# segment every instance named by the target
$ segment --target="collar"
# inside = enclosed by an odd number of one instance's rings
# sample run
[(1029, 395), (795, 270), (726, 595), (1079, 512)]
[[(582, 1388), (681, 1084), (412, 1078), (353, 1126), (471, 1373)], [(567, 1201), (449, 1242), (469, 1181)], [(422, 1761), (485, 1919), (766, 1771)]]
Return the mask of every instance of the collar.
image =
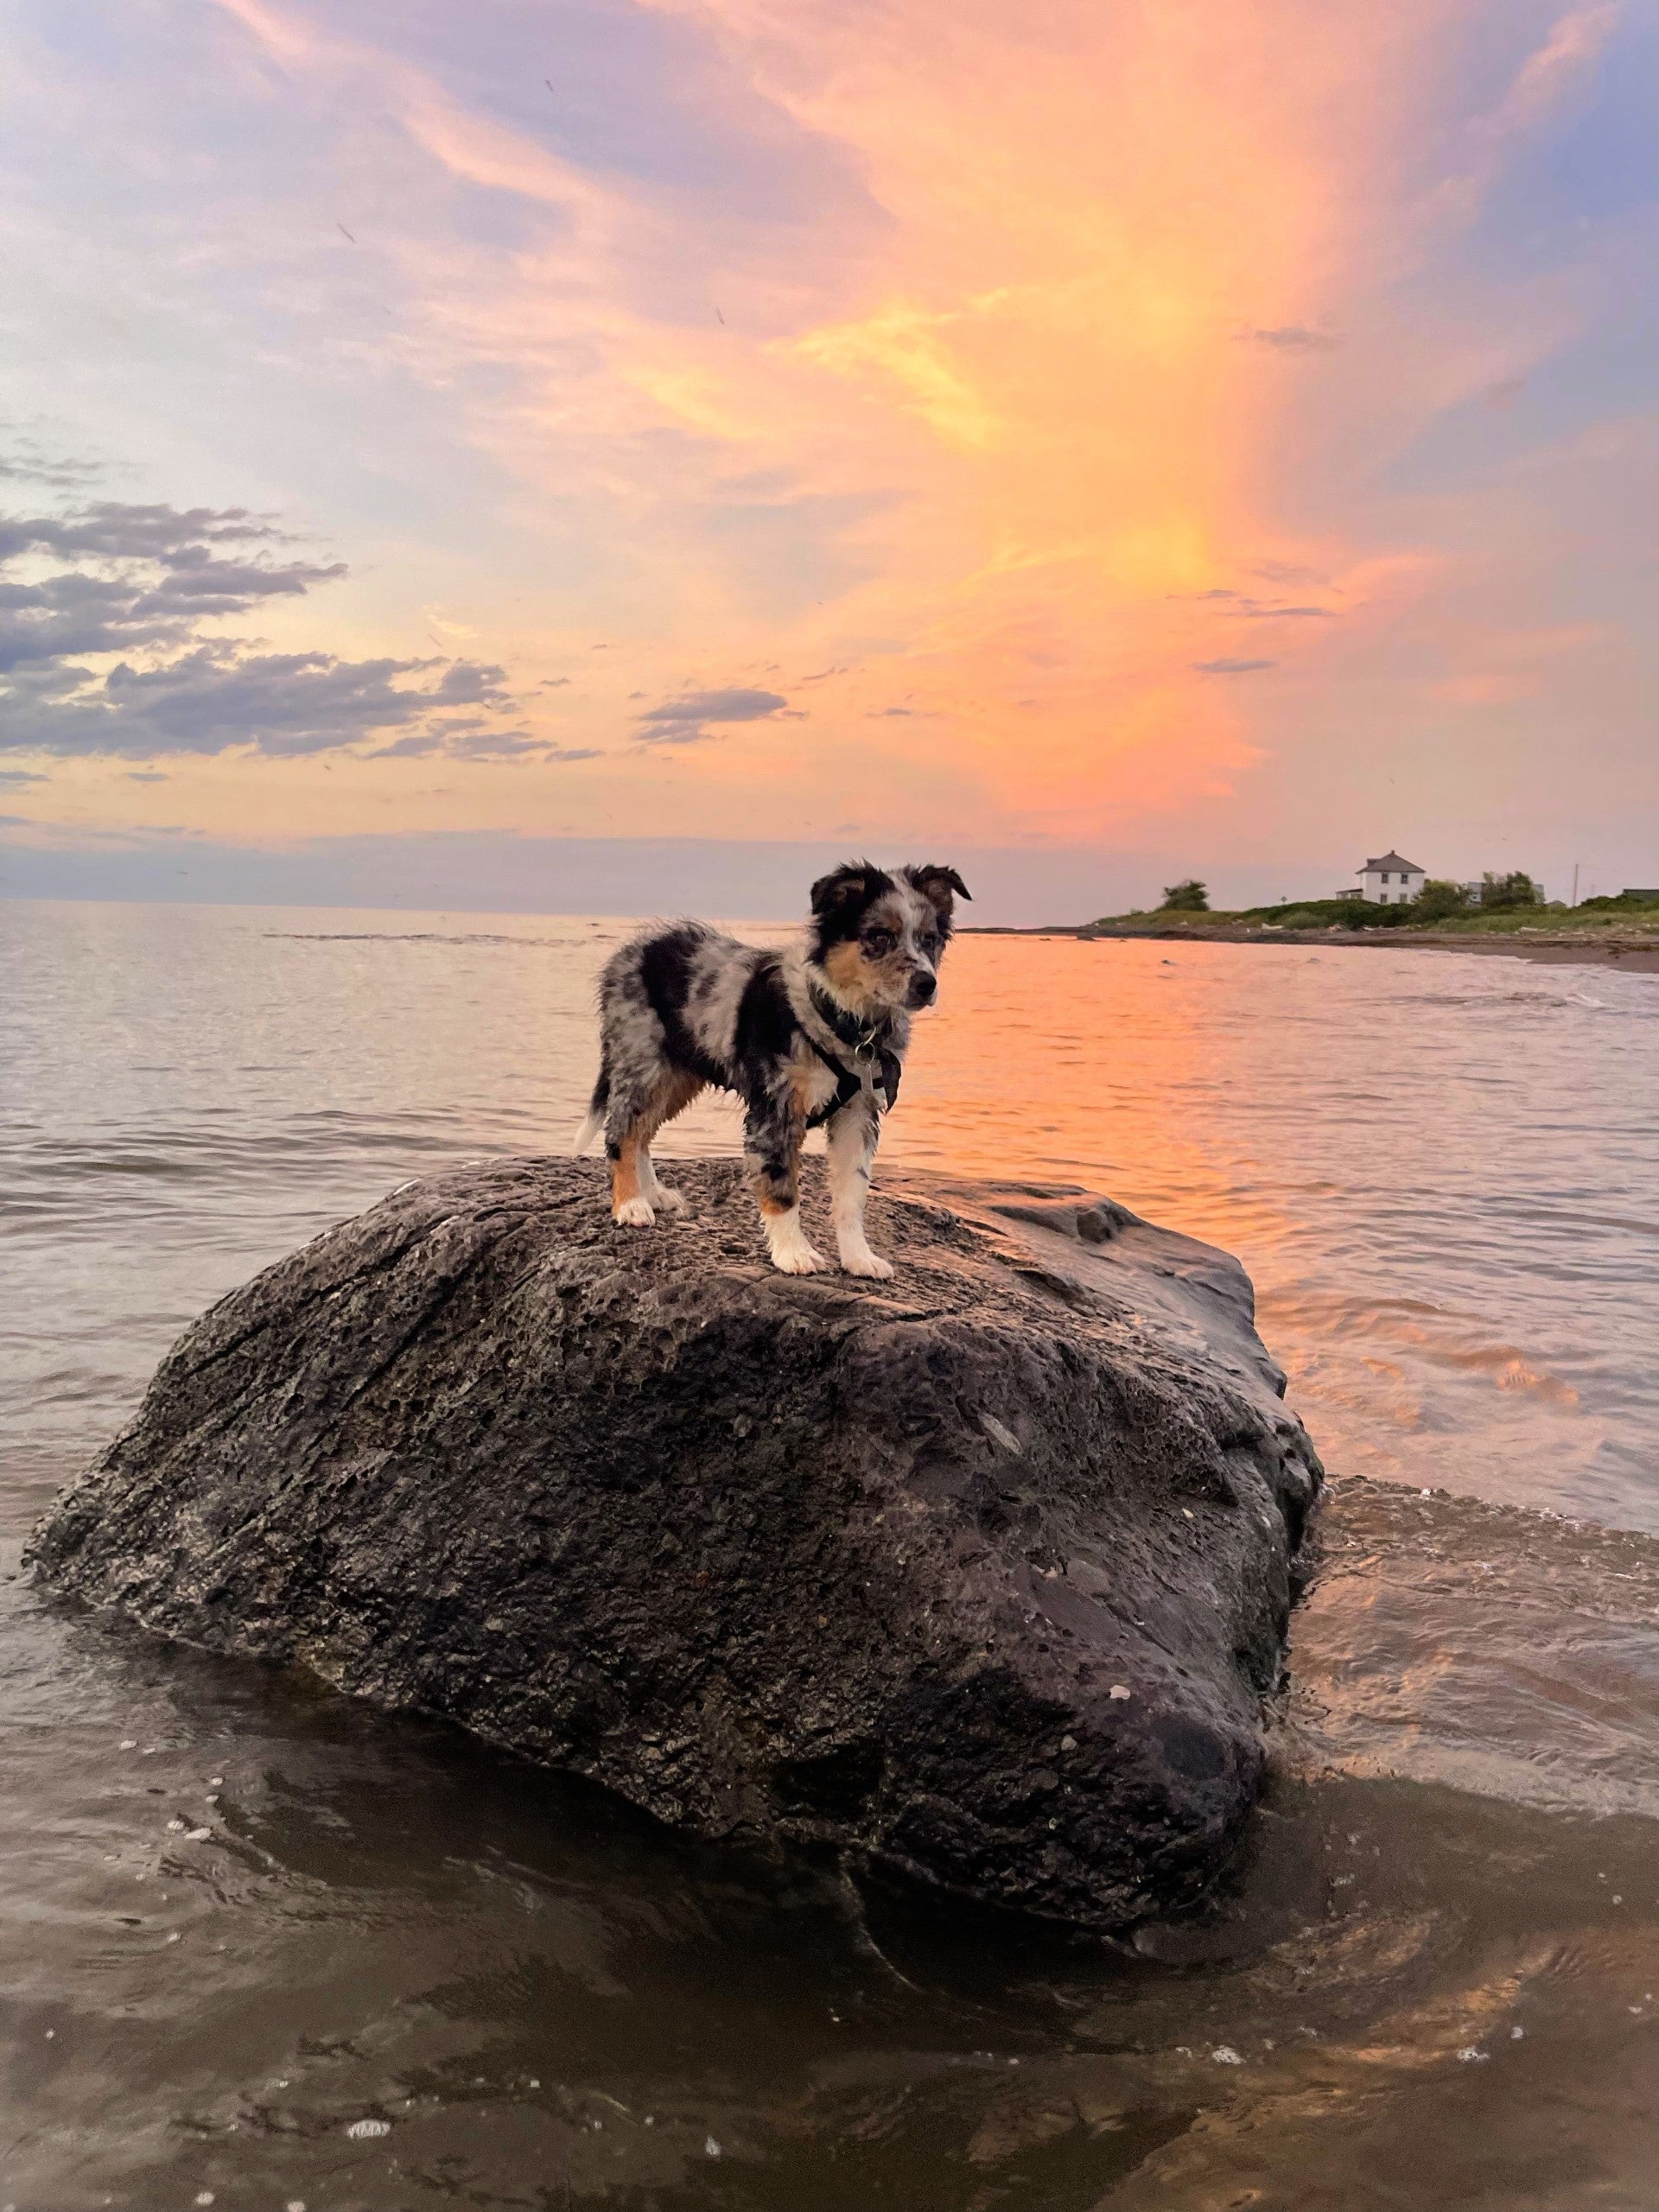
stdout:
[(811, 1009), (842, 1045), (859, 1056), (878, 1053), (888, 1039), (890, 1023), (885, 1015), (872, 1020), (860, 1019), (831, 998), (817, 982), (809, 980), (808, 991)]

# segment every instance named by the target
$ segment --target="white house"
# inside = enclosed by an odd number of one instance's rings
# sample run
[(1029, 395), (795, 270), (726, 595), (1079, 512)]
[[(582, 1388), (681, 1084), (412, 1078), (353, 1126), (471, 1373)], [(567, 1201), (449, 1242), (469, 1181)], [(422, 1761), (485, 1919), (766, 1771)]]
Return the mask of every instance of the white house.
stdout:
[(1359, 874), (1359, 895), (1368, 902), (1387, 904), (1411, 903), (1421, 893), (1426, 880), (1426, 870), (1391, 850), (1382, 856), (1366, 860)]

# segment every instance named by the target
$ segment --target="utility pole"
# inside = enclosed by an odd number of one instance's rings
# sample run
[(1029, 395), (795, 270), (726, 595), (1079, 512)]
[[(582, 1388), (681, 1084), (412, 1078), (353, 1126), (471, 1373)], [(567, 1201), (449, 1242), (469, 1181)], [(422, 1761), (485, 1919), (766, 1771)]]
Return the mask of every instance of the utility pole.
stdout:
[(1572, 894), (1569, 906), (1575, 908), (1578, 902), (1578, 888), (1580, 868), (1580, 864), (1575, 862), (1573, 866)]

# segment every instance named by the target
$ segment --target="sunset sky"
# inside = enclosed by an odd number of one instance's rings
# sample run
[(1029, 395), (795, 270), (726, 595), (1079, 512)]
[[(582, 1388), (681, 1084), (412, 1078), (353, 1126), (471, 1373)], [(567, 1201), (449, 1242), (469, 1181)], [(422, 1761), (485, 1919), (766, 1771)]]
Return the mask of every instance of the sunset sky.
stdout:
[(1554, 892), (1659, 881), (1655, 591), (1659, 528), (1659, 8), (1486, 0), (20, 0), (5, 35), (0, 471), (0, 808), (16, 889), (525, 905), (648, 911), (673, 897), (766, 913), (821, 852), (981, 861), (983, 919), (1045, 919), (1145, 899), (1174, 868), (1233, 898), (1333, 891), (1390, 844), (1441, 874), (1525, 866)]

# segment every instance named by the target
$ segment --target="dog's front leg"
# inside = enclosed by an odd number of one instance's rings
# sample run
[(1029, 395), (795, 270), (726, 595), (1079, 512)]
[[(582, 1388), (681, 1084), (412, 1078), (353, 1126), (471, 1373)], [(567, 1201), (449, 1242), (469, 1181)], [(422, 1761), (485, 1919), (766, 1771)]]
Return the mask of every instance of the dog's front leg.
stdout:
[(869, 1097), (861, 1095), (836, 1114), (829, 1124), (827, 1143), (833, 1217), (842, 1269), (851, 1274), (874, 1279), (889, 1279), (894, 1272), (891, 1262), (872, 1252), (866, 1237), (864, 1217), (874, 1159), (879, 1140), (879, 1120)]
[(772, 1263), (782, 1271), (798, 1275), (819, 1271), (828, 1264), (806, 1238), (800, 1219), (798, 1199), (798, 1161), (804, 1130), (799, 1116), (785, 1101), (767, 1100), (751, 1104), (745, 1131), (745, 1167), (757, 1199)]

